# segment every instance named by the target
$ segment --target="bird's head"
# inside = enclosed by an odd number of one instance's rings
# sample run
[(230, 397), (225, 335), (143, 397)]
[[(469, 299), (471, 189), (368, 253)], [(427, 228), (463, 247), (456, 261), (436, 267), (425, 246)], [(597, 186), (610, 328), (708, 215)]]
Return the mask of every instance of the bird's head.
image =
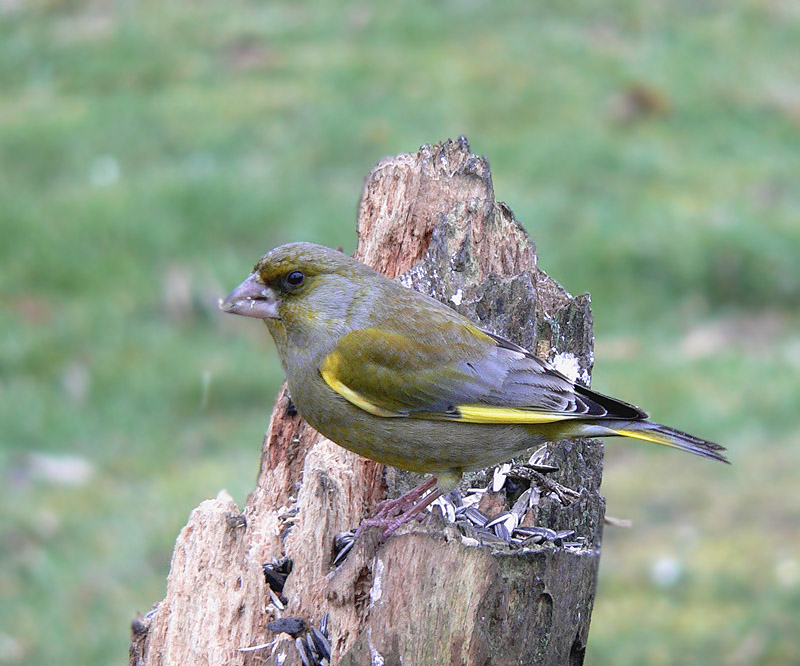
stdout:
[(300, 242), (277, 247), (263, 256), (255, 266), (250, 276), (243, 282), (219, 305), (226, 312), (265, 320), (277, 343), (283, 335), (296, 338), (295, 343), (300, 345), (303, 338), (341, 335), (362, 308), (353, 307), (354, 301), (362, 300), (370, 291), (370, 285), (383, 279), (366, 266), (338, 251), (310, 243)]

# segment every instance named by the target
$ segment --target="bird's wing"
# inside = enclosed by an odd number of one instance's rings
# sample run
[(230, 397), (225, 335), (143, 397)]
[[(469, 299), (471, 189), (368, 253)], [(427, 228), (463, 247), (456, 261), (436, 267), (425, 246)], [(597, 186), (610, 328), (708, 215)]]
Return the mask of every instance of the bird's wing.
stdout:
[(353, 404), (374, 415), (385, 417), (405, 417), (485, 423), (514, 423), (525, 424), (548, 423), (571, 419), (617, 418), (636, 419), (646, 418), (646, 414), (632, 405), (601, 395), (575, 383), (524, 349), (469, 324), (454, 321), (437, 328), (435, 336), (402, 334), (375, 327), (349, 332), (322, 362), (320, 372), (329, 387)]

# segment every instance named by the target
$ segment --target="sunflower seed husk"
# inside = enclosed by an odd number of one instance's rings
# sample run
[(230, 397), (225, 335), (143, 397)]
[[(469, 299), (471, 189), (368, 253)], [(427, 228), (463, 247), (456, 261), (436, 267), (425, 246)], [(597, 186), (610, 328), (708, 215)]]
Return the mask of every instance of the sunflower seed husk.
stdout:
[(511, 534), (504, 522), (500, 522), (493, 526), (495, 533), (502, 541), (506, 542), (510, 542), (510, 538)]
[(475, 507), (471, 506), (466, 509), (465, 513), (465, 517), (472, 523), (480, 527), (485, 527), (488, 521), (488, 517)]
[(272, 648), (275, 643), (277, 639), (276, 639), (268, 643), (261, 644), (244, 648), (238, 648), (238, 652), (243, 653), (253, 652), (267, 649)]
[(352, 548), (354, 544), (354, 541), (350, 541), (340, 550), (338, 552), (334, 558), (333, 563), (333, 567), (339, 566), (346, 558)]
[(443, 515), (448, 522), (454, 523), (456, 519), (455, 515), (456, 509), (455, 505), (446, 497), (443, 496), (436, 499), (429, 505), (428, 510), (432, 511), (434, 506), (440, 506)]
[(527, 463), (522, 465), (522, 467), (529, 467), (543, 474), (546, 474), (550, 472), (557, 472), (559, 468), (554, 465), (549, 465), (545, 462), (550, 454), (550, 450), (547, 444), (545, 444), (534, 451)]
[(309, 654), (314, 660), (318, 662), (323, 655), (319, 653), (314, 640), (311, 632), (306, 634), (306, 641)]
[(511, 469), (511, 463), (504, 463), (495, 469), (494, 471), (491, 489), (496, 493), (500, 491), (505, 484), (508, 473)]
[(327, 639), (329, 636), (329, 613), (326, 612), (320, 619), (319, 628), (320, 633)]
[(282, 611), (285, 610), (285, 607), (278, 594), (277, 594), (270, 588), (268, 588), (269, 595), (271, 600), (273, 604), (277, 609)]
[(312, 637), (318, 653), (322, 658), (330, 659), (331, 655), (331, 647), (328, 638), (318, 629), (312, 626), (310, 636)]
[(529, 503), (533, 493), (532, 489), (529, 488), (522, 493), (514, 504), (511, 510), (512, 513), (517, 516), (518, 522), (522, 520), (530, 507)]
[(523, 547), (528, 547), (532, 545), (539, 545), (545, 542), (547, 540), (541, 535), (533, 535), (526, 538), (522, 539), (518, 541), (519, 545)]
[(515, 529), (515, 533), (525, 537), (539, 536), (544, 540), (551, 541), (557, 537), (557, 533), (555, 531), (548, 528), (535, 526), (519, 526)]
[(268, 564), (264, 564), (263, 567), (266, 580), (271, 589), (272, 589), (278, 593), (282, 592), (287, 576), (287, 574), (280, 573), (274, 569), (272, 565)]
[(517, 526), (519, 521), (519, 517), (511, 511), (504, 511), (485, 523), (484, 527), (487, 529), (491, 528), (495, 528), (499, 525), (502, 524), (507, 532), (511, 533)]
[(333, 566), (337, 566), (343, 562), (349, 552), (352, 548), (355, 542), (355, 534), (353, 531), (338, 533), (334, 538), (334, 550), (335, 554), (333, 562)]
[(528, 463), (530, 465), (538, 465), (544, 463), (548, 456), (549, 448), (547, 443), (536, 450), (530, 457)]
[(317, 660), (312, 658), (312, 656), (308, 653), (308, 649), (306, 643), (303, 639), (299, 637), (295, 639), (295, 645), (298, 653), (299, 653), (303, 666), (317, 666)]
[(473, 506), (479, 504), (482, 498), (484, 493), (474, 493), (466, 495), (462, 499), (462, 507), (466, 507)]

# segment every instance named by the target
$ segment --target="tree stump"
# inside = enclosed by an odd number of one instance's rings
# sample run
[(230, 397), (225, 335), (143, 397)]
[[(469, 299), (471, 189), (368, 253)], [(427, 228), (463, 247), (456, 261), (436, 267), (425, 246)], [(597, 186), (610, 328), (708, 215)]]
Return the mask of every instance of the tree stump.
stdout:
[[(332, 665), (582, 664), (585, 651), (600, 556), (604, 503), (599, 491), (602, 469), (602, 445), (595, 440), (553, 443), (538, 457), (558, 469), (552, 479), (580, 493), (577, 500), (566, 507), (544, 491), (524, 522), (556, 530), (574, 530), (579, 541), (565, 545), (562, 538), (518, 546), (501, 543), (482, 545), (434, 511), (426, 521), (406, 526), (381, 545), (373, 529), (358, 539), (342, 564), (334, 568), (334, 537), (371, 516), (378, 501), (414, 486), (422, 477), (382, 466), (343, 449), (316, 433), (296, 415), (284, 387), (278, 396), (265, 438), (258, 482), (241, 513), (226, 493), (199, 505), (176, 542), (165, 599), (133, 624), (130, 665), (299, 664), (322, 661), (306, 645), (326, 614)], [(588, 294), (574, 298), (538, 268), (534, 244), (505, 204), (495, 201), (488, 161), (472, 154), (464, 137), (381, 161), (367, 176), (358, 211), (358, 246), (355, 256), (379, 271), (450, 305), (482, 326), (529, 349), (588, 386), (592, 365), (592, 321)], [(275, 579), (275, 565), (268, 583), (262, 565), (287, 557), (293, 565), (284, 585)], [(502, 512), (506, 493), (486, 492), (480, 506), (489, 513)], [(490, 482), (492, 470), (467, 475), (461, 487)], [(266, 626), (281, 617), (284, 624)]]

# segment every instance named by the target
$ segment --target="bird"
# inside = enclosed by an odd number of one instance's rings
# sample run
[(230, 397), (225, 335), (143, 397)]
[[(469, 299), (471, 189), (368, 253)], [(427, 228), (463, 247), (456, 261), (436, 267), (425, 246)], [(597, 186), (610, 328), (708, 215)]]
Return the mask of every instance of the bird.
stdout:
[(375, 523), (385, 527), (387, 535), (436, 498), (455, 487), (463, 473), (496, 465), (544, 443), (588, 437), (624, 437), (678, 449), (727, 464), (723, 446), (649, 420), (647, 413), (632, 404), (601, 394), (571, 379), (523, 347), (481, 327), (443, 303), (389, 279), (342, 252), (308, 242), (294, 242), (271, 249), (258, 262), (249, 276), (219, 305), (224, 312), (263, 320), (275, 343), (285, 373), (291, 400), (304, 420), (330, 440), (371, 460), (432, 477), (398, 501), (403, 511), (379, 512)]

